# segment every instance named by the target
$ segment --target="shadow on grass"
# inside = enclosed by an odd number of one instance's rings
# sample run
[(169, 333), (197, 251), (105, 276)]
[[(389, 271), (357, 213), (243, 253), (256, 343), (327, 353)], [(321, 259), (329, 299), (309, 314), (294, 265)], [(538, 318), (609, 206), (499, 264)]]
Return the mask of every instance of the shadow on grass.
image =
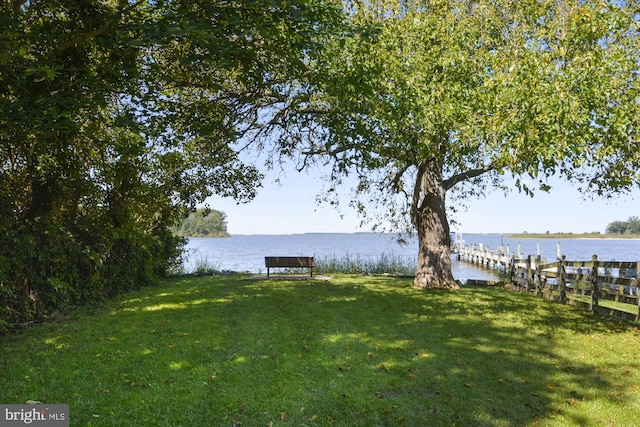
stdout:
[(638, 409), (638, 394), (624, 381), (637, 381), (638, 363), (621, 366), (604, 362), (617, 334), (636, 345), (639, 334), (624, 327), (590, 318), (569, 308), (519, 294), (487, 289), (466, 289), (459, 292), (419, 292), (410, 288), (410, 280), (345, 276), (330, 282), (308, 281), (246, 282), (235, 276), (173, 280), (162, 287), (130, 294), (105, 312), (64, 325), (47, 325), (29, 337), (12, 337), (2, 342), (3, 357), (17, 357), (26, 345), (36, 350), (25, 356), (26, 372), (5, 358), (2, 382), (11, 384), (0, 395), (0, 402), (20, 403), (30, 399), (71, 405), (73, 424), (122, 425), (123, 420), (160, 425), (377, 425), (444, 425), (503, 426), (538, 425), (591, 425), (624, 420), (610, 408), (629, 406)]

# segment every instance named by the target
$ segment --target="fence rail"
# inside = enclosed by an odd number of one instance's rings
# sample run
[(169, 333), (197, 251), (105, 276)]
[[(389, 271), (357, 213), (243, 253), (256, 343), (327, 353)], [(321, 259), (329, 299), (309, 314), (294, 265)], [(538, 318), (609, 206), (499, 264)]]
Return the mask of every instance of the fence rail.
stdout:
[[(489, 249), (481, 245), (458, 247), (458, 259), (485, 268), (495, 270), (503, 274), (516, 289), (524, 290), (561, 303), (570, 303), (576, 305), (587, 305), (591, 312), (640, 322), (640, 261), (600, 261), (595, 254), (591, 260), (568, 260), (558, 251), (558, 259), (549, 263), (538, 255), (523, 256), (518, 249), (518, 255), (510, 253), (508, 248)], [(638, 307), (635, 313), (601, 305), (600, 300), (609, 300)], [(578, 296), (588, 296), (588, 303)]]

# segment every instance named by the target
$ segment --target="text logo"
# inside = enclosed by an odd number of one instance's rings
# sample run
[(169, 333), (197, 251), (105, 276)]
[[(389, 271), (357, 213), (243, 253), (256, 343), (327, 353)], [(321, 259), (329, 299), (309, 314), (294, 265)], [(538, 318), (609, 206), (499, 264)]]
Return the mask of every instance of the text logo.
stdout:
[(69, 405), (63, 404), (48, 405), (42, 404), (26, 404), (20, 405), (12, 404), (0, 405), (0, 427), (26, 426), (45, 427), (69, 427)]

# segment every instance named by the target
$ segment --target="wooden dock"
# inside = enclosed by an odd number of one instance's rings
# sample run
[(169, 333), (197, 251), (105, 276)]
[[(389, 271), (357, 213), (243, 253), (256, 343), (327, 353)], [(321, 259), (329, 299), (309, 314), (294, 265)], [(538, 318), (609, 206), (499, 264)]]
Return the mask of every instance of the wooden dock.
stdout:
[[(565, 256), (560, 254), (559, 244), (557, 260), (548, 262), (539, 255), (523, 255), (518, 247), (518, 253), (511, 253), (509, 247), (503, 247), (493, 250), (481, 245), (461, 246), (457, 252), (458, 260), (473, 264), (479, 267), (493, 270), (504, 277), (504, 281), (517, 290), (523, 290), (554, 301), (588, 307), (591, 312), (633, 321), (640, 322), (640, 261), (621, 262), (617, 261), (600, 261), (596, 254), (589, 260), (567, 260)], [(600, 303), (604, 300), (619, 303), (623, 310), (611, 307), (609, 303)]]

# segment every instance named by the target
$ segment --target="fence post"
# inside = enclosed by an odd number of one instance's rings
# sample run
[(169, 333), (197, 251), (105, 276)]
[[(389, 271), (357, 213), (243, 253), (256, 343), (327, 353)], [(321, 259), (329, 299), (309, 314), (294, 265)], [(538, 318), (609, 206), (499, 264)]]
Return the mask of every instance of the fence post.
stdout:
[(598, 262), (597, 255), (592, 255), (592, 264), (590, 277), (591, 291), (591, 305), (590, 309), (593, 314), (597, 314), (598, 310), (599, 287), (598, 282)]
[(542, 296), (543, 292), (542, 277), (541, 279), (542, 274), (541, 265), (541, 256), (542, 255), (538, 254), (536, 260), (536, 284), (537, 294), (538, 296)]
[(532, 270), (532, 255), (528, 255), (527, 258), (526, 265), (527, 285), (526, 289), (529, 293), (533, 289)]
[(561, 255), (560, 262), (558, 268), (558, 279), (560, 294), (560, 303), (565, 304), (566, 302), (566, 255)]
[(515, 258), (515, 254), (513, 254), (511, 258), (509, 267), (510, 271), (510, 279), (511, 283), (517, 287), (516, 280), (515, 281), (516, 276), (515, 265), (516, 267)]
[[(622, 279), (622, 278), (626, 278), (626, 273), (625, 268), (618, 267), (618, 277)], [(620, 295), (624, 295), (624, 286), (619, 281), (618, 288), (618, 292)]]
[(637, 320), (640, 325), (640, 261), (638, 261), (636, 265), (635, 283), (636, 287), (636, 294), (638, 298), (638, 313)]

